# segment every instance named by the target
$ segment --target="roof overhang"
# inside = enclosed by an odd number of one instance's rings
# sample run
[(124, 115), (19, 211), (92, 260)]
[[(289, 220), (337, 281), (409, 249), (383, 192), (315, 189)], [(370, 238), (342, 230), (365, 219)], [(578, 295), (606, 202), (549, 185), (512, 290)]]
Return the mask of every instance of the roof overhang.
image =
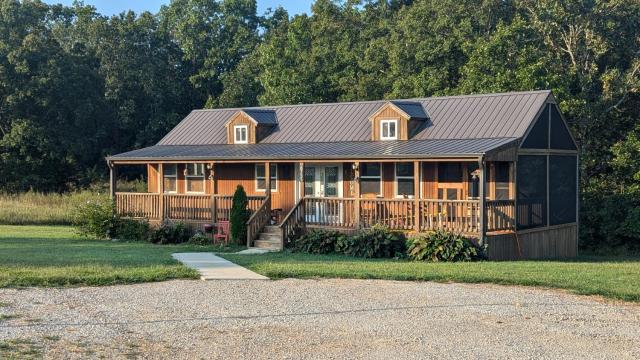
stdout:
[(269, 143), (233, 145), (222, 144), (218, 145), (158, 145), (107, 157), (108, 163), (141, 163), (158, 161), (163, 162), (211, 161), (222, 162), (288, 161), (340, 161), (357, 160), (370, 161), (374, 160), (389, 161), (396, 160), (465, 159), (472, 160), (485, 156), (489, 158), (494, 154), (517, 145), (519, 139), (509, 138), (494, 138), (492, 139), (460, 139), (387, 141), (316, 143)]

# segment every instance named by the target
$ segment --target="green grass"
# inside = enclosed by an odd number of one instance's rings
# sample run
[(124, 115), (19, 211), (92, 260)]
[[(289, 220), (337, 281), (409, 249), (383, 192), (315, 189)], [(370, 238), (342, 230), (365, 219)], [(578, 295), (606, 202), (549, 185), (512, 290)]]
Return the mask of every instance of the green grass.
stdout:
[(0, 287), (105, 285), (134, 283), (175, 279), (194, 279), (199, 277), (197, 272), (182, 265), (171, 257), (171, 253), (178, 252), (209, 251), (224, 251), (225, 249), (210, 247), (182, 245), (156, 245), (139, 242), (116, 242), (87, 239), (76, 235), (71, 227), (59, 226), (11, 226), (1, 225), (0, 230)]
[(62, 194), (46, 194), (30, 192), (19, 194), (0, 194), (0, 224), (5, 225), (67, 225), (71, 223), (72, 218), (71, 214), (73, 209), (80, 203), (106, 197), (105, 193), (99, 193), (87, 191)]
[(347, 278), (370, 279), (409, 280), (448, 282), (481, 283), (533, 286), (566, 289), (577, 294), (590, 295), (600, 295), (608, 298), (640, 302), (640, 258), (583, 257), (569, 261), (470, 262), (466, 263), (438, 263), (412, 262), (401, 260), (377, 260), (354, 258), (337, 255), (319, 255), (280, 253), (271, 253), (259, 256), (251, 256), (232, 254), (222, 255), (227, 259), (271, 278)]

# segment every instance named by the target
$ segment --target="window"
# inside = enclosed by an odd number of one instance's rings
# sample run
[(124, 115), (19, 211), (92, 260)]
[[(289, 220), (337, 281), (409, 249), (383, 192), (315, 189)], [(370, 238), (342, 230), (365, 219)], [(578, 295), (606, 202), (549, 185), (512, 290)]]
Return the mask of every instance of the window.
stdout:
[(546, 226), (547, 210), (546, 198), (547, 196), (547, 157), (536, 155), (518, 155), (517, 178), (517, 199), (518, 229), (525, 229)]
[(248, 129), (247, 125), (237, 125), (235, 126), (234, 127), (234, 143), (239, 144), (246, 144), (248, 143), (247, 136)]
[(163, 168), (163, 172), (164, 172), (163, 176), (164, 192), (167, 193), (173, 193), (177, 192), (177, 164), (165, 164)]
[(191, 193), (204, 193), (204, 186), (205, 182), (204, 171), (204, 164), (198, 164), (193, 163), (189, 164), (186, 164), (185, 174), (186, 184), (186, 192)]
[(383, 140), (396, 140), (397, 138), (397, 120), (381, 120), (380, 123), (380, 139)]
[(468, 190), (468, 197), (474, 199), (479, 199), (479, 168), (478, 164), (474, 162), (467, 165), (468, 182), (467, 192)]
[(380, 163), (360, 163), (360, 189), (362, 195), (381, 195), (381, 167)]
[[(265, 166), (264, 164), (256, 164), (255, 169), (256, 187), (256, 191), (266, 191)], [(277, 190), (277, 176), (278, 178), (277, 169), (277, 164), (270, 164), (270, 175), (271, 181), (270, 183), (272, 192)]]
[(510, 170), (508, 162), (494, 162), (495, 188), (495, 192), (494, 196), (496, 200), (506, 200), (510, 199)]
[(413, 163), (406, 162), (404, 163), (396, 163), (395, 166), (396, 190), (396, 197), (414, 197), (415, 194), (414, 189), (414, 168)]
[(460, 163), (455, 163), (439, 162), (438, 165), (438, 182), (443, 183), (457, 183), (462, 182), (463, 178), (462, 168)]

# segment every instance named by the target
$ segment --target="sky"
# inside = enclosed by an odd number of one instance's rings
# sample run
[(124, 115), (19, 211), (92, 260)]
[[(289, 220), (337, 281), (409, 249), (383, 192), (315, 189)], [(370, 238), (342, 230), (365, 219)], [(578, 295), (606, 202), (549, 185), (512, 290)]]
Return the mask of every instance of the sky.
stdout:
[[(96, 7), (99, 13), (110, 16), (130, 9), (138, 13), (146, 10), (155, 13), (160, 9), (161, 5), (168, 4), (171, 0), (85, 0), (84, 3)], [(288, 11), (290, 16), (302, 13), (310, 13), (310, 7), (313, 0), (257, 0), (258, 8), (258, 14), (263, 15), (267, 8), (275, 8), (280, 5)], [(71, 5), (74, 0), (44, 0), (44, 2), (50, 4), (61, 3), (65, 5)]]

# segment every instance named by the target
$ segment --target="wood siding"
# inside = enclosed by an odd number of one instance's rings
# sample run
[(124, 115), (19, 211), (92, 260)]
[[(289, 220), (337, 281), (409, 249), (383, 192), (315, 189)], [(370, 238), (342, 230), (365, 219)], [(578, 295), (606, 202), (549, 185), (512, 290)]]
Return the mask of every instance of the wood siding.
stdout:
[(577, 238), (577, 224), (566, 224), (545, 228), (538, 228), (514, 233), (492, 234), (488, 235), (488, 257), (492, 260), (546, 259), (563, 258), (568, 258), (577, 256), (578, 241)]
[(239, 112), (234, 115), (226, 125), (227, 129), (227, 140), (228, 144), (234, 144), (234, 126), (239, 125), (247, 125), (247, 139), (249, 144), (256, 144), (256, 126), (254, 122), (243, 112)]
[(161, 179), (159, 175), (159, 170), (157, 164), (147, 164), (147, 187), (148, 187), (147, 191), (150, 193), (157, 193), (160, 191), (159, 182)]
[[(217, 185), (217, 195), (233, 195), (238, 184), (242, 185), (248, 195), (264, 195), (265, 191), (256, 191), (255, 170), (255, 164), (216, 164), (216, 169), (215, 174)], [(277, 163), (278, 169), (277, 191), (272, 191), (272, 209), (282, 209), (283, 213), (287, 213), (292, 208), (295, 203), (294, 163)]]
[(389, 119), (390, 120), (394, 119), (398, 121), (397, 126), (398, 126), (397, 130), (398, 140), (408, 140), (409, 127), (408, 123), (408, 119), (398, 112), (394, 107), (389, 104), (387, 104), (376, 113), (370, 118), (372, 130), (372, 140), (376, 141), (380, 140), (380, 121)]

